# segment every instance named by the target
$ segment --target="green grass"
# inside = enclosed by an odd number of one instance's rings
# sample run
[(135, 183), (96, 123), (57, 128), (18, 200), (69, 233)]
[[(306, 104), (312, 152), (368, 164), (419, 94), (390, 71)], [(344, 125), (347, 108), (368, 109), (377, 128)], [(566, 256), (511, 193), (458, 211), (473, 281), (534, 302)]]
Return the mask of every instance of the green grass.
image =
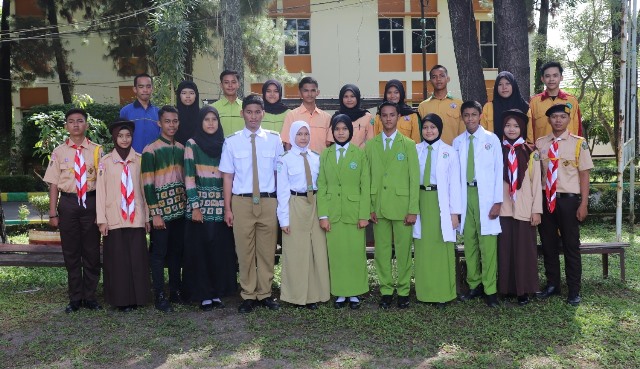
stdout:
[[(584, 255), (583, 302), (578, 308), (570, 307), (560, 298), (534, 302), (522, 308), (510, 302), (503, 303), (497, 310), (489, 310), (480, 300), (452, 304), (443, 310), (413, 301), (409, 310), (377, 310), (376, 278), (371, 268), (372, 289), (360, 311), (336, 310), (326, 303), (315, 312), (287, 307), (276, 313), (261, 308), (249, 315), (240, 315), (235, 311), (240, 298), (226, 298), (227, 309), (205, 313), (194, 307), (179, 306), (174, 314), (166, 315), (147, 307), (125, 315), (109, 308), (99, 312), (82, 311), (67, 316), (62, 310), (66, 302), (66, 272), (61, 268), (30, 268), (0, 267), (0, 366), (14, 368), (98, 368), (127, 367), (208, 368), (212, 367), (291, 368), (558, 368), (566, 367), (595, 368), (640, 368), (640, 264), (634, 238), (627, 230), (625, 238), (633, 243), (627, 252), (627, 283), (619, 282), (619, 259), (612, 256), (610, 263), (610, 278), (603, 280), (599, 255)], [(615, 240), (614, 225), (601, 219), (593, 219), (582, 229), (582, 239), (589, 242)]]

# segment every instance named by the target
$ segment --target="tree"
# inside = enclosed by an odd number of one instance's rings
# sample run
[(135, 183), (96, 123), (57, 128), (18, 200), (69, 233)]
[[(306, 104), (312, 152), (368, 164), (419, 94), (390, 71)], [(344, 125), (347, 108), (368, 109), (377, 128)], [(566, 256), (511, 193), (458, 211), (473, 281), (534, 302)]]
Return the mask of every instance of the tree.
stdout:
[(11, 133), (12, 129), (12, 105), (11, 94), (12, 90), (11, 75), (11, 46), (9, 34), (9, 26), (10, 0), (3, 0), (2, 5), (0, 25), (0, 136), (5, 137)]
[(244, 73), (244, 54), (242, 44), (242, 31), (240, 19), (240, 0), (221, 0), (221, 16), (222, 34), (224, 49), (223, 65), (224, 69), (236, 70), (239, 74), (240, 82), (238, 92), (238, 96), (243, 97)]
[(521, 0), (494, 0), (495, 29), (497, 48), (498, 67), (500, 71), (508, 70), (515, 76), (522, 95), (526, 98), (530, 95), (530, 81), (529, 48), (527, 16), (525, 3)]
[(483, 104), (487, 102), (487, 96), (483, 73), (478, 40), (476, 32), (476, 23), (471, 0), (450, 0), (448, 3), (453, 39), (454, 50), (460, 83), (462, 98), (464, 100), (475, 100)]
[(50, 35), (55, 57), (56, 71), (58, 76), (64, 104), (68, 104), (72, 102), (73, 85), (68, 73), (73, 71), (71, 63), (67, 61), (68, 51), (64, 49), (62, 42), (59, 35), (57, 5), (55, 0), (45, 0), (43, 8), (46, 12), (47, 19), (50, 26)]

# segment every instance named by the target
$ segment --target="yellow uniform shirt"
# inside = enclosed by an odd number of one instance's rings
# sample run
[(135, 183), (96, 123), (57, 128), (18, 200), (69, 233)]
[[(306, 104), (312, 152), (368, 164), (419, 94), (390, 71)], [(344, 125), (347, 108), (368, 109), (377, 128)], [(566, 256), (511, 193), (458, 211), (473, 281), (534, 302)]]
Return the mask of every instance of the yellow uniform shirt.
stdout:
[(557, 97), (554, 99), (548, 95), (546, 89), (544, 92), (533, 96), (530, 101), (530, 106), (528, 114), (529, 120), (527, 131), (527, 142), (536, 142), (536, 140), (551, 133), (552, 130), (545, 112), (552, 106), (559, 104), (566, 104), (571, 110), (568, 131), (575, 135), (582, 136), (582, 125), (581, 114), (577, 99), (572, 95), (560, 90)]
[(460, 108), (463, 102), (461, 100), (454, 98), (449, 92), (444, 99), (437, 99), (433, 94), (428, 99), (421, 102), (418, 108), (418, 111), (421, 117), (425, 117), (427, 114), (432, 113), (437, 114), (443, 120), (443, 130), (441, 138), (446, 144), (451, 145), (454, 139), (465, 131), (465, 126), (461, 117), (461, 113)]
[(221, 124), (223, 128), (225, 135), (231, 134), (241, 130), (245, 127), (245, 123), (240, 113), (242, 109), (242, 101), (238, 97), (232, 104), (224, 95), (221, 99), (212, 104), (219, 112)]

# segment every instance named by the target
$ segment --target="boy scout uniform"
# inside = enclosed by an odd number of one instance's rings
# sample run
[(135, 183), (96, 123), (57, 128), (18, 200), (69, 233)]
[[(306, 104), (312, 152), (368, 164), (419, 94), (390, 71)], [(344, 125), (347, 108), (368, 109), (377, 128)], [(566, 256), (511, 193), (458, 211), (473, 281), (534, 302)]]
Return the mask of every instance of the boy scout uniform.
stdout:
[(453, 140), (462, 133), (465, 132), (466, 128), (461, 117), (460, 107), (463, 103), (462, 100), (457, 99), (449, 92), (444, 99), (441, 100), (436, 98), (433, 94), (427, 99), (423, 101), (419, 104), (418, 111), (420, 117), (424, 117), (430, 113), (434, 113), (441, 117), (443, 124), (443, 128), (441, 138), (447, 145), (452, 145)]
[(76, 151), (74, 143), (69, 139), (53, 151), (43, 181), (57, 186), (60, 193), (58, 204), (59, 226), (64, 261), (68, 276), (68, 292), (70, 301), (96, 301), (95, 293), (100, 276), (100, 235), (96, 220), (96, 165), (102, 154), (102, 150), (100, 146), (85, 138), (81, 145), (86, 168), (87, 177), (86, 208), (80, 205), (77, 193), (74, 167)]
[(526, 141), (533, 143), (540, 138), (552, 133), (552, 130), (547, 118), (546, 113), (548, 109), (555, 105), (564, 104), (570, 109), (570, 122), (567, 129), (569, 132), (578, 135), (582, 135), (582, 120), (578, 100), (572, 95), (559, 89), (558, 95), (554, 98), (548, 95), (547, 90), (541, 93), (533, 96), (530, 101), (530, 107), (527, 114), (530, 122), (527, 127)]

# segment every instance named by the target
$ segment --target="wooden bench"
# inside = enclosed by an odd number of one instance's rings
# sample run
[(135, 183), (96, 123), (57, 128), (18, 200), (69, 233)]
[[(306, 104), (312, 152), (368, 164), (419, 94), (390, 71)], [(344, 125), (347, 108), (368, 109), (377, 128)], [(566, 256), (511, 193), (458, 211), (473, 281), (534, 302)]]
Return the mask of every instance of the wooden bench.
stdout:
[[(620, 259), (620, 277), (623, 282), (626, 280), (625, 269), (625, 249), (631, 245), (629, 243), (621, 242), (609, 242), (605, 243), (582, 243), (580, 246), (580, 254), (602, 254), (602, 260), (603, 278), (608, 278), (609, 274), (609, 254), (618, 254)], [(464, 257), (464, 245), (459, 244), (454, 247), (456, 248), (455, 257), (457, 287), (458, 291), (462, 291), (462, 285), (466, 278), (466, 265), (462, 260)], [(538, 245), (538, 254), (541, 255), (541, 245)]]
[(45, 267), (64, 267), (63, 255), (60, 245), (38, 245), (12, 244), (0, 243), (0, 266), (25, 266), (30, 267), (34, 266)]

